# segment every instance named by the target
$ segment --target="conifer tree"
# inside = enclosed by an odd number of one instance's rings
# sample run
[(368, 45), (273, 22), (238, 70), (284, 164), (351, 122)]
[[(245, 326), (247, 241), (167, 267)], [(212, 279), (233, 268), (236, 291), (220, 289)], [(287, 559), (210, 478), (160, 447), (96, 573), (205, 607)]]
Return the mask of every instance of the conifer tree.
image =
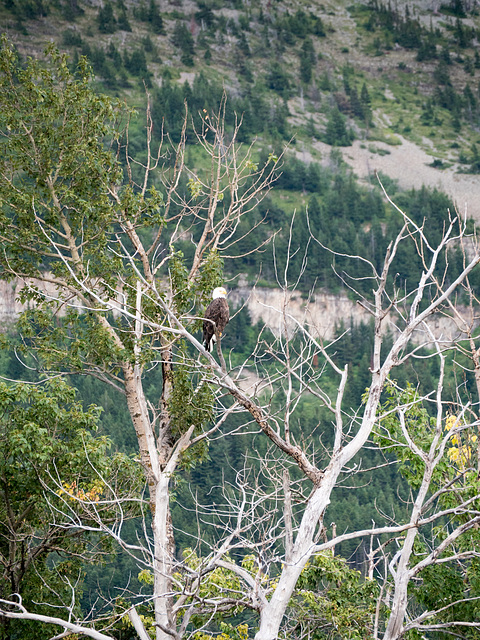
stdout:
[(97, 19), (98, 28), (101, 33), (109, 34), (114, 33), (117, 29), (117, 22), (115, 18), (112, 4), (110, 0), (106, 0), (105, 4), (99, 8)]
[(191, 34), (187, 26), (182, 21), (177, 21), (174, 30), (172, 38), (172, 42), (181, 52), (181, 62), (187, 66), (194, 66), (194, 53), (195, 53), (193, 36)]
[(148, 11), (148, 21), (150, 22), (152, 30), (156, 34), (161, 34), (165, 33), (163, 19), (160, 14), (160, 12), (156, 0), (150, 0)]
[(351, 133), (347, 129), (345, 119), (336, 106), (331, 112), (326, 126), (325, 137), (325, 142), (330, 145), (335, 146), (349, 146), (352, 140)]
[(315, 61), (315, 53), (312, 41), (310, 38), (307, 38), (303, 41), (300, 53), (300, 75), (301, 79), (305, 84), (309, 84), (312, 79), (312, 71), (314, 67)]

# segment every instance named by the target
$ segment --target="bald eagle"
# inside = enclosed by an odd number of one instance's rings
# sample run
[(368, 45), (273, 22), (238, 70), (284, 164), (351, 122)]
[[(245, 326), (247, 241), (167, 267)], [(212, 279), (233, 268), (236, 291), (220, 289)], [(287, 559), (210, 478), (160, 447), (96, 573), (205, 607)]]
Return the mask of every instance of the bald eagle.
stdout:
[(205, 312), (203, 324), (203, 343), (206, 350), (210, 353), (212, 345), (216, 340), (216, 335), (221, 336), (224, 329), (229, 321), (229, 307), (226, 299), (227, 293), (225, 287), (218, 287), (213, 290), (212, 295), (213, 300), (208, 306)]

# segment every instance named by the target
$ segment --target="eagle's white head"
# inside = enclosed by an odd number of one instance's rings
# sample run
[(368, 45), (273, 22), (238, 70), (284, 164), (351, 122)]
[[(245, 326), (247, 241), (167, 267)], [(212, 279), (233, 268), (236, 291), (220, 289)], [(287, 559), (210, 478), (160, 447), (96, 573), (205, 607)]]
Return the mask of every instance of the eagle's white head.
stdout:
[(213, 290), (212, 295), (212, 299), (222, 298), (226, 298), (227, 296), (227, 292), (225, 288), (223, 287), (218, 287)]

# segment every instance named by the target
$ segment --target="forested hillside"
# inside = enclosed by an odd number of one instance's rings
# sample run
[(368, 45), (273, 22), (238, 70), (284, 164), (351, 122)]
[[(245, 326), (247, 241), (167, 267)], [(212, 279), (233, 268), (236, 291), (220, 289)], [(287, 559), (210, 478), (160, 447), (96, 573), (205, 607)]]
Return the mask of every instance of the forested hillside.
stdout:
[[(476, 310), (480, 284), (476, 221), (465, 217), (453, 195), (429, 186), (413, 189), (381, 170), (382, 160), (407, 140), (428, 151), (438, 176), (480, 174), (480, 16), (476, 2), (291, 2), (116, 0), (0, 0), (3, 33), (0, 73), (2, 279), (26, 285), (20, 295), (29, 308), (2, 335), (1, 383), (0, 628), (1, 638), (51, 638), (62, 631), (98, 638), (177, 640), (304, 638), (443, 638), (453, 629), (467, 639), (478, 633), (478, 393), (480, 381)], [(242, 282), (285, 292), (275, 325), (253, 324), (246, 306), (234, 310), (217, 352), (207, 353), (199, 340), (205, 308), (216, 285), (234, 289)], [(306, 308), (315, 291), (348, 294), (372, 319), (357, 326), (350, 317), (331, 317), (333, 341), (288, 316), (290, 295), (301, 296)], [(361, 181), (348, 167), (354, 144), (375, 156), (379, 173)], [(458, 332), (454, 341), (431, 329), (447, 317)]]
[[(293, 211), (308, 211), (315, 234), (339, 252), (368, 247), (375, 260), (382, 257), (386, 235), (381, 228), (390, 218), (381, 198), (376, 178), (371, 174), (372, 188), (363, 191), (342, 162), (342, 154), (356, 138), (380, 159), (374, 164), (381, 169), (381, 154), (389, 154), (388, 148), (374, 144), (387, 142), (393, 150), (405, 137), (429, 150), (441, 184), (443, 171), (478, 173), (480, 59), (477, 44), (478, 17), (473, 4), (452, 1), (439, 5), (367, 2), (350, 6), (324, 3), (315, 9), (278, 2), (252, 7), (239, 2), (217, 3), (101, 2), (19, 2), (3, 1), (2, 21), (22, 55), (39, 55), (49, 40), (69, 54), (73, 69), (82, 54), (91, 62), (100, 91), (124, 97), (139, 110), (130, 127), (130, 150), (141, 159), (143, 119), (148, 91), (154, 125), (152, 141), (157, 142), (163, 130), (175, 141), (181, 134), (186, 105), (198, 127), (200, 114), (216, 112), (226, 92), (225, 118), (230, 129), (238, 117), (242, 120), (238, 141), (259, 140), (255, 148), (260, 160), (280, 153), (287, 143), (290, 148), (271, 199), (256, 211), (254, 222), (265, 219), (254, 238), (246, 239), (240, 249), (251, 252), (258, 237), (268, 238), (282, 220), (281, 249)], [(301, 288), (307, 292), (314, 285), (336, 288), (339, 280), (331, 274), (330, 260), (311, 251)], [(262, 278), (274, 282), (271, 257), (253, 253), (235, 265), (234, 272), (245, 271), (254, 280), (262, 264)], [(309, 232), (306, 221), (297, 213), (296, 239), (305, 244)], [(427, 194), (416, 208), (420, 217), (430, 214)], [(396, 197), (396, 186), (383, 174), (390, 197)], [(201, 157), (190, 158), (201, 173), (207, 169)], [(446, 203), (439, 206), (437, 216), (445, 214)], [(453, 202), (462, 209), (472, 203)]]

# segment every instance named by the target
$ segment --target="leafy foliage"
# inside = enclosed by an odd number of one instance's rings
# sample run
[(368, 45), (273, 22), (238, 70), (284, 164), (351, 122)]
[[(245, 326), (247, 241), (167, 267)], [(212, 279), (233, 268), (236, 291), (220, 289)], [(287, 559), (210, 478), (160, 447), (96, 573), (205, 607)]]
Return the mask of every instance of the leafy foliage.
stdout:
[(371, 634), (379, 590), (377, 583), (373, 580), (365, 579), (359, 571), (349, 568), (344, 558), (336, 557), (329, 553), (316, 554), (303, 572), (297, 586), (297, 591), (291, 604), (292, 610), (292, 617), (297, 623), (292, 623), (293, 633), (302, 634), (308, 630), (310, 635), (317, 640), (328, 638), (343, 638), (351, 640), (359, 640)]
[[(123, 110), (103, 97), (90, 114), (93, 94), (73, 93), (68, 110), (41, 87), (39, 68), (30, 62), (24, 71), (19, 64), (4, 92), (30, 84), (31, 94), (19, 92), (16, 100), (2, 108), (2, 131), (19, 133), (17, 147), (5, 145), (8, 162), (22, 157), (28, 149), (28, 139), (20, 140), (26, 129), (36, 134), (36, 126), (51, 112), (53, 116), (37, 138), (43, 142), (53, 130), (53, 142), (38, 145), (44, 169), (18, 170), (4, 189), (2, 216), (11, 238), (21, 233), (22, 249), (8, 256), (9, 263), (25, 275), (34, 275), (53, 264), (49, 241), (36, 228), (37, 215), (53, 228), (61, 216), (76, 234), (85, 232), (85, 244), (78, 245), (95, 278), (115, 270), (126, 284), (128, 305), (133, 306), (132, 274), (127, 264), (113, 257), (119, 246), (114, 239), (130, 242), (119, 226), (120, 210), (142, 234), (155, 234), (164, 224), (165, 192), (151, 189), (145, 198), (129, 187), (120, 190), (120, 206), (116, 207), (104, 186), (121, 183), (121, 166), (104, 146), (104, 138), (122, 139), (115, 120)], [(309, 194), (310, 229), (304, 219), (294, 226), (294, 245), (309, 247), (311, 228), (319, 241), (346, 255), (334, 259), (323, 251), (311, 250), (300, 286), (306, 291), (315, 284), (335, 289), (337, 280), (331, 266), (341, 273), (353, 272), (348, 254), (359, 252), (378, 265), (390, 236), (396, 229), (395, 215), (387, 212), (376, 194), (363, 191), (342, 171), (330, 173), (314, 164), (307, 165), (291, 159), (280, 178), (284, 189)], [(45, 337), (44, 364), (81, 371), (107, 365), (107, 373), (118, 377), (120, 361), (134, 361), (134, 343), (126, 337), (121, 348), (91, 317), (68, 311), (64, 324), (53, 322), (48, 309), (39, 308), (24, 317), (22, 325), (27, 342)], [(244, 140), (257, 133), (289, 137), (288, 106), (280, 100), (295, 93), (297, 78), (275, 64), (264, 74), (268, 88), (281, 96), (273, 99), (261, 82), (236, 94), (225, 111), (231, 127), (236, 112), (244, 114)], [(299, 598), (304, 625), (308, 600), (321, 620), (342, 629), (343, 637), (355, 638), (360, 629), (368, 633), (368, 600), (352, 603), (351, 590), (364, 594), (361, 580), (334, 561), (322, 570), (337, 587), (314, 587)], [(196, 127), (202, 120), (197, 114), (215, 110), (221, 102), (222, 86), (199, 74), (192, 87), (167, 81), (168, 69), (161, 87), (153, 92), (153, 109), (157, 122), (164, 119), (174, 141), (181, 139), (184, 100), (190, 107)], [(211, 252), (193, 288), (187, 286), (190, 249), (180, 240), (169, 254), (168, 269), (176, 311), (187, 314), (196, 303), (204, 304), (211, 288), (223, 281), (221, 260)], [(289, 43), (300, 49), (300, 78), (306, 86), (316, 79), (312, 69), (315, 58), (315, 37), (325, 37), (327, 31), (320, 17), (300, 11), (268, 17), (267, 37), (276, 29), (279, 47)], [(213, 415), (208, 384), (199, 388), (205, 397), (197, 396), (186, 366), (175, 367), (175, 383), (169, 406), (176, 436), (194, 423), (199, 431)], [(339, 99), (327, 122), (325, 138), (330, 144), (349, 145), (353, 137), (344, 113), (370, 123), (370, 97), (365, 83), (362, 88), (344, 82), (346, 103)], [(379, 4), (377, 20), (384, 20), (401, 46), (417, 49), (417, 59), (434, 59), (437, 55), (438, 34), (425, 32), (416, 18), (393, 15)], [(112, 41), (106, 55), (101, 47), (88, 51), (96, 73), (106, 79), (113, 64), (148, 80), (147, 47), (119, 54)], [(437, 194), (425, 191), (403, 195), (401, 203), (418, 223), (427, 218), (432, 238), (442, 230), (449, 204)], [(252, 227), (264, 215), (268, 226), (258, 232), (263, 238), (281, 226), (277, 244), (282, 268), (292, 215), (289, 207), (276, 200), (242, 220), (239, 231)], [(204, 37), (209, 52), (215, 28), (234, 37), (243, 56), (251, 57), (257, 43), (232, 21), (227, 25), (208, 5), (200, 4), (196, 17), (211, 31)], [(445, 108), (457, 119), (468, 109), (474, 119), (478, 103), (472, 91), (463, 98), (453, 90), (445, 76), (432, 101), (432, 118)], [(88, 115), (82, 122), (88, 143), (80, 135), (78, 155), (86, 165), (82, 176), (82, 163), (66, 163), (64, 158), (75, 155), (77, 132), (62, 128), (62, 119), (69, 122), (76, 101)], [(396, 273), (400, 284), (417, 277), (422, 270), (412, 245), (398, 257)], [(71, 481), (62, 486), (67, 503), (86, 498), (94, 503), (100, 494), (99, 484)], [(183, 21), (175, 28), (174, 41), (186, 66), (193, 65), (194, 25), (189, 30)], [(164, 24), (154, 0), (135, 7), (134, 17), (149, 24), (153, 32), (162, 33)], [(349, 390), (353, 402), (366, 387), (361, 373), (368, 370), (370, 345), (362, 345), (361, 363), (355, 362), (357, 373)], [(230, 328), (237, 350), (247, 349), (257, 330), (242, 323), (235, 329), (232, 321)], [(472, 438), (465, 442), (452, 442), (451, 451), (457, 451), (457, 468), (463, 471), (476, 446)], [(126, 28), (128, 21), (119, 1), (115, 17), (102, 16), (100, 23), (107, 29)], [(339, 345), (338, 360), (351, 362), (362, 327), (352, 334), (350, 343)], [(154, 361), (153, 340), (158, 336), (151, 336), (142, 341), (142, 353), (136, 361), (143, 364)], [(63, 212), (52, 207), (51, 177), (56, 178), (55, 191), (64, 184), (72, 190), (62, 192)], [(250, 273), (256, 272), (263, 257), (255, 253), (235, 262)], [(244, 638), (249, 629), (221, 623), (224, 636)], [(468, 46), (470, 33), (457, 21), (454, 34), (461, 48)], [(24, 102), (33, 120), (9, 120), (9, 114)], [(184, 188), (194, 200), (201, 196), (201, 183), (196, 178)], [(74, 73), (87, 86), (90, 74), (83, 60)], [(291, 274), (300, 275), (305, 264), (300, 253), (291, 263)], [(434, 576), (425, 583), (425, 604), (434, 600)], [(53, 276), (74, 279), (66, 263), (57, 267)], [(159, 308), (145, 301), (144, 311), (149, 318), (159, 319)], [(47, 82), (69, 86), (74, 76), (66, 73)], [(428, 415), (409, 416), (419, 432), (428, 421)], [(352, 630), (347, 612), (353, 606), (361, 626)], [(43, 300), (43, 293), (32, 289), (24, 292), (24, 299)], [(472, 146), (472, 155), (465, 158), (473, 171), (478, 155)], [(75, 197), (89, 183), (92, 189), (81, 202)], [(349, 503), (351, 511), (366, 511), (365, 504)], [(305, 430), (315, 427), (317, 416), (305, 422)], [(42, 257), (28, 248), (44, 245)], [(463, 7), (451, 7), (452, 12), (462, 18)], [(340, 581), (353, 585), (345, 596)], [(267, 265), (263, 273), (273, 281), (274, 275)], [(188, 359), (184, 349), (178, 348), (177, 357)], [(8, 189), (16, 195), (6, 206)], [(247, 32), (250, 21), (245, 20), (239, 27)], [(241, 75), (252, 83), (246, 66)], [(444, 578), (452, 585), (456, 573)], [(414, 475), (406, 459), (405, 472)], [(379, 25), (371, 21), (368, 28), (375, 30)], [(193, 134), (193, 127), (187, 127), (187, 138)], [(111, 319), (110, 310), (105, 308), (105, 317)], [(82, 46), (78, 39), (70, 46)], [(328, 604), (335, 601), (335, 612)], [(156, 379), (158, 390), (163, 380)], [(252, 172), (258, 165), (252, 161)]]
[[(427, 452), (434, 445), (439, 453), (444, 446), (447, 454), (437, 460), (430, 489), (441, 509), (450, 510), (443, 521), (430, 530), (426, 529), (416, 541), (412, 564), (420, 563), (435, 542), (444, 541), (455, 528), (469, 520), (469, 508), (465, 511), (460, 507), (471, 500), (470, 509), (478, 504), (479, 481), (476, 469), (478, 438), (471, 425), (466, 424), (463, 417), (450, 413), (442, 422), (439, 429), (438, 417), (430, 415), (420, 401), (416, 391), (410, 384), (402, 391), (393, 383), (386, 388), (389, 398), (382, 408), (383, 417), (380, 431), (374, 436), (377, 443), (395, 455), (399, 461), (399, 470), (414, 491), (419, 489), (425, 469), (425, 461), (407, 445), (405, 430), (420, 452)], [(412, 596), (417, 599), (420, 605), (431, 611), (441, 610), (430, 619), (431, 624), (448, 624), (456, 620), (455, 625), (468, 638), (476, 638), (477, 631), (460, 623), (477, 619), (479, 609), (478, 600), (469, 598), (479, 579), (477, 558), (462, 559), (462, 553), (478, 546), (478, 528), (473, 528), (464, 532), (456, 539), (452, 549), (446, 548), (441, 555), (441, 561), (421, 570), (421, 580), (410, 588)], [(399, 411), (404, 412), (404, 427), (398, 416)], [(441, 491), (445, 486), (455, 490)], [(416, 638), (414, 631), (410, 637)]]
[[(134, 497), (141, 489), (143, 482), (142, 474), (137, 464), (127, 456), (110, 452), (111, 442), (104, 436), (95, 435), (101, 410), (94, 405), (84, 410), (75, 396), (75, 390), (59, 379), (40, 384), (18, 383), (9, 385), (0, 381), (0, 439), (1, 443), (0, 472), (0, 553), (2, 568), (0, 598), (8, 599), (14, 594), (20, 594), (25, 604), (41, 614), (49, 611), (38, 602), (52, 602), (60, 606), (71, 599), (70, 581), (76, 582), (82, 574), (82, 568), (89, 562), (101, 562), (112, 553), (110, 541), (95, 534), (63, 526), (64, 518), (76, 517), (95, 526), (95, 513), (100, 512), (106, 523), (116, 516), (110, 504), (113, 490), (119, 495)], [(2, 638), (12, 637), (35, 638), (51, 637), (51, 633), (41, 625), (3, 619), (1, 629)]]
[[(82, 228), (85, 240), (80, 250), (88, 259), (92, 275), (103, 273), (109, 268), (118, 268), (118, 261), (114, 256), (108, 257), (102, 250), (105, 246), (105, 233), (114, 220), (112, 203), (103, 185), (118, 182), (122, 175), (110, 150), (103, 148), (102, 142), (107, 135), (114, 135), (114, 122), (121, 112), (120, 105), (93, 93), (89, 85), (91, 75), (85, 61), (81, 61), (77, 77), (71, 74), (65, 57), (50, 49), (55, 68), (54, 72), (43, 69), (31, 59), (24, 70), (19, 66), (14, 51), (3, 38), (0, 60), (2, 154), (1, 171), (11, 179), (3, 181), (0, 190), (2, 221), (22, 246), (22, 251), (13, 251), (9, 257), (12, 266), (20, 273), (31, 276), (38, 275), (38, 270), (48, 268), (51, 244), (36, 224), (36, 218), (44, 219), (47, 224), (59, 223), (68, 239)], [(70, 269), (60, 261), (56, 261), (56, 276), (68, 276)], [(36, 154), (30, 154), (32, 139), (36, 141)], [(83, 113), (83, 118), (78, 121), (76, 113)], [(29, 250), (35, 245), (36, 251)]]

